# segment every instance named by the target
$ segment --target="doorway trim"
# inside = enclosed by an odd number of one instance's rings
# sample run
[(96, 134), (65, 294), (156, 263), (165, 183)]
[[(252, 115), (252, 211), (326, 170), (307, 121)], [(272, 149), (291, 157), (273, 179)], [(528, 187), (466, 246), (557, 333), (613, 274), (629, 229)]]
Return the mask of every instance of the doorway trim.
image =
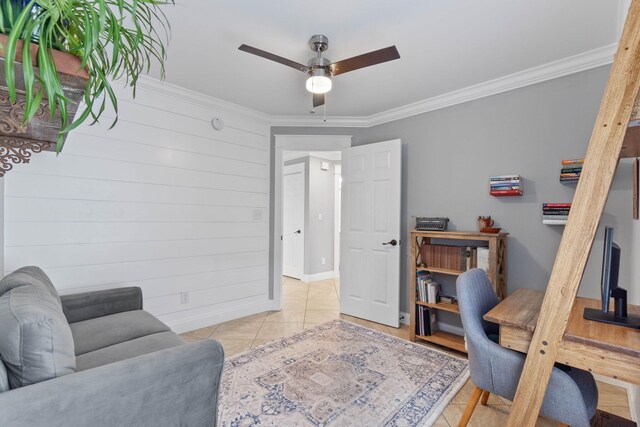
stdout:
[(283, 174), (284, 170), (283, 151), (339, 151), (352, 146), (352, 135), (287, 135), (275, 134), (274, 171), (274, 229), (272, 245), (273, 257), (273, 308), (279, 311), (282, 307), (282, 284), (283, 250), (282, 240), (283, 218)]

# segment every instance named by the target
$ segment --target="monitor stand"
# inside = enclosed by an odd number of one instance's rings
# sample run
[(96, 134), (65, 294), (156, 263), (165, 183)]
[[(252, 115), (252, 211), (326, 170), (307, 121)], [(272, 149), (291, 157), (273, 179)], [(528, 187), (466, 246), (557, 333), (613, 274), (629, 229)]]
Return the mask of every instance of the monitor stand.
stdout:
[(618, 288), (611, 290), (611, 297), (614, 298), (614, 312), (605, 313), (601, 310), (589, 308), (584, 309), (583, 317), (588, 320), (600, 322), (627, 327), (638, 329), (640, 329), (640, 316), (628, 315), (627, 312), (627, 291), (622, 288)]

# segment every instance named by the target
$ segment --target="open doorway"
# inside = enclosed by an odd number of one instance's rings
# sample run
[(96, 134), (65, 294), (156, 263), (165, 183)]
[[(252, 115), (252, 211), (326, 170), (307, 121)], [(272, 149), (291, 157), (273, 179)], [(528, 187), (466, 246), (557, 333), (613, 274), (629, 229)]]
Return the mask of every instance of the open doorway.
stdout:
[(294, 280), (312, 284), (322, 282), (326, 285), (339, 279), (339, 259), (341, 168), (341, 151), (294, 151), (284, 150), (282, 154), (283, 163), (282, 174), (282, 264), (283, 283), (295, 284)]

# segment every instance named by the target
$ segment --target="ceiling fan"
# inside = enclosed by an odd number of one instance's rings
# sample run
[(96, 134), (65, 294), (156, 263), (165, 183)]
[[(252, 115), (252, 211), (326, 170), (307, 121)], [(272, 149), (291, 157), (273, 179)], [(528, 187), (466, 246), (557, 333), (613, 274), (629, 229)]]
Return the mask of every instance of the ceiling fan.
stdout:
[(329, 42), (327, 37), (323, 35), (313, 35), (309, 41), (309, 48), (316, 53), (315, 57), (309, 60), (306, 66), (299, 63), (245, 44), (241, 45), (238, 49), (282, 64), (306, 73), (309, 77), (306, 82), (306, 89), (313, 93), (313, 108), (325, 104), (325, 94), (332, 89), (331, 77), (366, 67), (401, 58), (395, 46), (391, 46), (333, 63), (321, 54), (329, 48)]

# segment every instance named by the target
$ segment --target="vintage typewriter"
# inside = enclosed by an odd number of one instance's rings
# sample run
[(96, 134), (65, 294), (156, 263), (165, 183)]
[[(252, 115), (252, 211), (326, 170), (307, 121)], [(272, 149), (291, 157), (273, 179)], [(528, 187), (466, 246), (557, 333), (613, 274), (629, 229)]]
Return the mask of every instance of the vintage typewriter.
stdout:
[(427, 231), (446, 231), (448, 226), (449, 218), (443, 217), (416, 217), (416, 230)]

